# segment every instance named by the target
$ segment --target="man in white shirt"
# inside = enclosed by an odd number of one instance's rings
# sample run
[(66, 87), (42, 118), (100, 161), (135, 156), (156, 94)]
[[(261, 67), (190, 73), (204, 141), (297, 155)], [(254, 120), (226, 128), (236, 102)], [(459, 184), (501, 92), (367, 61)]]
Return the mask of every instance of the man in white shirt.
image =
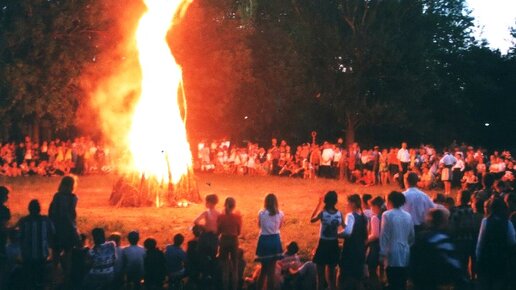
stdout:
[(410, 246), (414, 243), (415, 237), (413, 223), (410, 214), (405, 211), (401, 208), (405, 202), (405, 197), (401, 192), (392, 191), (388, 197), (388, 209), (382, 216), (380, 235), (380, 255), (385, 263), (389, 288), (393, 290), (405, 290), (407, 281), (410, 252)]
[(460, 188), (461, 184), (461, 181), (464, 174), (465, 167), (465, 163), (463, 159), (463, 153), (461, 152), (456, 152), (455, 154), (456, 162), (452, 167), (452, 186), (456, 188)]
[(407, 144), (406, 142), (402, 142), (401, 147), (398, 152), (397, 155), (399, 170), (399, 176), (398, 181), (402, 189), (405, 189), (404, 178), (404, 176), (407, 172), (409, 167), (410, 161), (410, 156), (409, 152), (407, 148)]
[(403, 207), (404, 210), (409, 213), (412, 219), (414, 226), (416, 232), (420, 231), (425, 222), (425, 218), (427, 213), (430, 209), (436, 207), (432, 201), (427, 194), (417, 188), (417, 182), (420, 180), (417, 174), (412, 172), (407, 176), (408, 189), (403, 192), (406, 202)]
[(451, 181), (453, 177), (452, 176), (452, 170), (453, 164), (454, 166), (457, 161), (457, 159), (451, 154), (446, 150), (444, 155), (439, 162), (439, 164), (443, 166), (441, 176), (441, 180), (444, 184), (445, 195), (447, 195), (451, 194)]
[(320, 169), (319, 169), (321, 177), (330, 178), (332, 177), (331, 171), (332, 173), (331, 167), (334, 156), (334, 150), (331, 145), (327, 142), (324, 142), (321, 157)]

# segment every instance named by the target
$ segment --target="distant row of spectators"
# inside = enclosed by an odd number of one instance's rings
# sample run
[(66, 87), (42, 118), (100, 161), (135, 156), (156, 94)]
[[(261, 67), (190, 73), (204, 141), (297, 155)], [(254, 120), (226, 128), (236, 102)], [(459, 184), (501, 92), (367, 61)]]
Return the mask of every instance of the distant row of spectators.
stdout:
[(11, 177), (39, 175), (42, 176), (52, 176), (56, 175), (61, 176), (71, 173), (81, 175), (91, 173), (103, 173), (111, 171), (111, 165), (110, 150), (99, 143), (96, 143), (88, 137), (79, 137), (72, 140), (64, 140), (56, 139), (39, 143), (32, 140), (27, 136), (22, 143), (10, 142), (0, 143), (0, 175)]
[(407, 172), (416, 172), (420, 177), (420, 186), (426, 189), (437, 188), (444, 188), (446, 194), (450, 193), (451, 188), (467, 188), (474, 190), (480, 186), (479, 182), (485, 174), (492, 173), (495, 178), (514, 183), (515, 161), (509, 151), (496, 151), (489, 153), (485, 149), (453, 144), (439, 152), (431, 145), (422, 145), (410, 149), (404, 141), (400, 147), (382, 148), (375, 146), (370, 149), (361, 149), (357, 142), (345, 147), (342, 137), (336, 143), (324, 142), (320, 144), (313, 142), (292, 147), (284, 140), (273, 138), (269, 149), (248, 141), (247, 146), (238, 147), (227, 140), (198, 143), (197, 168), (202, 171), (242, 175), (273, 175), (303, 178), (312, 178), (319, 177), (340, 179), (366, 186), (397, 183), (405, 189), (404, 178)]

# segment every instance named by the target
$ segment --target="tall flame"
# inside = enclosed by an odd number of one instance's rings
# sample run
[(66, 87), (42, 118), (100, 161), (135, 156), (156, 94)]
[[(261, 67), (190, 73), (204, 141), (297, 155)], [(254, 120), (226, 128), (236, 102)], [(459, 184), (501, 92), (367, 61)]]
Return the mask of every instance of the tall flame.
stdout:
[(180, 66), (176, 63), (166, 39), (168, 31), (174, 20), (182, 16), (191, 1), (185, 0), (144, 0), (147, 10), (140, 20), (136, 33), (136, 40), (142, 74), (140, 98), (135, 108), (128, 140), (134, 168), (148, 178), (155, 178), (160, 182), (177, 184), (188, 172), (192, 166), (192, 156), (187, 138), (185, 126), (178, 103), (178, 97), (182, 84), (182, 71)]

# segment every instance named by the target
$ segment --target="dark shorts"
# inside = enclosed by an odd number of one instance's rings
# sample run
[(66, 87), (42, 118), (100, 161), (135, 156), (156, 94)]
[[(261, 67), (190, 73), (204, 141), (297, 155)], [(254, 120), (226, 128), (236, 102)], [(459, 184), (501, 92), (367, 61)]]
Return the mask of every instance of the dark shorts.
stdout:
[(395, 164), (390, 164), (388, 165), (388, 169), (390, 173), (390, 174), (394, 175), (399, 172), (399, 166)]
[(337, 239), (333, 240), (328, 240), (320, 239), (315, 253), (312, 261), (318, 265), (327, 265), (334, 266), (338, 264), (339, 258), (339, 245)]

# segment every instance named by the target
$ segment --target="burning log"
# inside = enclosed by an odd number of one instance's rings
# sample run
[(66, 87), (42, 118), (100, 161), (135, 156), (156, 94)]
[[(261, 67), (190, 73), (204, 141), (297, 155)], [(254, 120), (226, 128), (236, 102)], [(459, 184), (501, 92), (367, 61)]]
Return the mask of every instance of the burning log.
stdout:
[(199, 202), (201, 199), (195, 179), (191, 169), (188, 174), (183, 176), (179, 182), (175, 184), (169, 182), (165, 184), (152, 177), (146, 178), (144, 174), (130, 174), (121, 176), (114, 184), (110, 198), (110, 205), (117, 207), (147, 207), (154, 206), (158, 207), (177, 206), (182, 207), (188, 204), (188, 202)]

